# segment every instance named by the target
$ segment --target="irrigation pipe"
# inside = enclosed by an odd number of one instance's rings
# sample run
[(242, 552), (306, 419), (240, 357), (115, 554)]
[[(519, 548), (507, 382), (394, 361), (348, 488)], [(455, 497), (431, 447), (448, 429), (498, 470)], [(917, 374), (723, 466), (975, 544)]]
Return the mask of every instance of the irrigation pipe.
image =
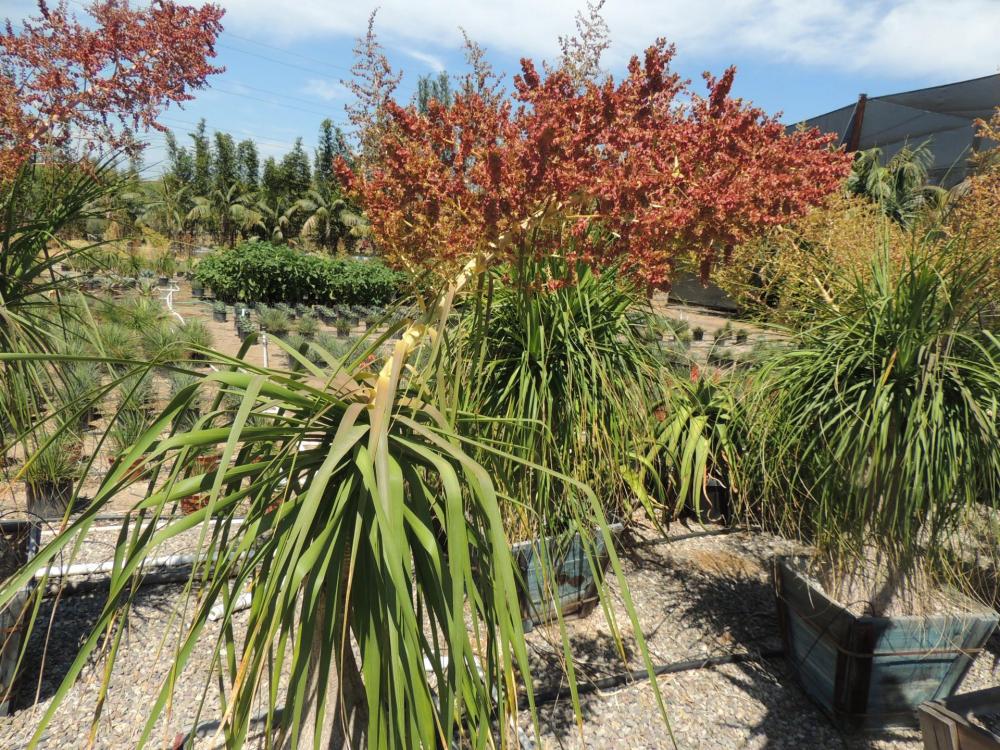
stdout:
[[(652, 673), (656, 676), (709, 668), (722, 665), (748, 662), (760, 659), (777, 658), (784, 655), (784, 650), (780, 648), (762, 650), (757, 652), (741, 652), (712, 657), (684, 660), (653, 666)], [(583, 694), (605, 690), (648, 679), (650, 673), (643, 668), (614, 674), (604, 678), (577, 684), (577, 694)], [(534, 696), (536, 706), (552, 703), (564, 698), (568, 698), (571, 694), (568, 686), (560, 685), (555, 687), (536, 692)], [(522, 697), (517, 705), (523, 711), (529, 707), (527, 699)]]

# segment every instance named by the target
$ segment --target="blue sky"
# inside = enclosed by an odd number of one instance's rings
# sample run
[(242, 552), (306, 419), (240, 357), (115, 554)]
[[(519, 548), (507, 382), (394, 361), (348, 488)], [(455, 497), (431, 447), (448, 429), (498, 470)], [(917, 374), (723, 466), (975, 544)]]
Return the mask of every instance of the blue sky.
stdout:
[[(605, 69), (619, 76), (628, 58), (660, 35), (677, 44), (675, 70), (699, 83), (703, 70), (719, 73), (730, 63), (738, 66), (735, 93), (792, 122), (853, 102), (860, 92), (877, 95), (991, 74), (1000, 71), (1000, 0), (608, 0), (603, 13), (609, 24), (613, 45), (605, 59)], [(282, 155), (300, 135), (311, 150), (322, 118), (343, 122), (348, 94), (339, 81), (349, 76), (354, 38), (363, 32), (374, 2), (334, 0), (220, 0), (227, 11), (216, 61), (228, 69), (181, 109), (171, 108), (161, 121), (182, 137), (204, 116), (209, 127), (256, 139), (263, 155)], [(398, 96), (409, 99), (418, 76), (440, 70), (464, 73), (460, 26), (488, 50), (493, 65), (510, 76), (517, 71), (520, 56), (555, 59), (559, 35), (573, 33), (575, 14), (586, 0), (506, 0), (502, 3), (479, 0), (381, 0), (376, 29), (393, 65), (406, 74)], [(30, 0), (0, 0), (0, 14), (15, 21), (35, 10)], [(163, 157), (162, 136), (152, 133), (145, 161), (153, 173)]]

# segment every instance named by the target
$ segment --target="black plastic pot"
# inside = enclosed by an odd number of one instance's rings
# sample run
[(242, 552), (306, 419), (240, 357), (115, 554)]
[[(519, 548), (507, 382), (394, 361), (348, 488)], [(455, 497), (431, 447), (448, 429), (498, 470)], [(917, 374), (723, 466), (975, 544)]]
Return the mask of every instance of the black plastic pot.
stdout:
[(727, 485), (713, 477), (709, 477), (706, 482), (705, 492), (701, 498), (697, 508), (689, 498), (685, 503), (681, 516), (692, 518), (701, 523), (712, 523), (728, 525), (732, 522), (732, 511), (731, 492)]
[[(26, 622), (23, 610), (29, 603), (33, 583), (16, 593), (6, 607), (0, 610), (0, 633), (4, 634), (0, 642), (0, 717), (10, 714), (10, 697), (17, 677), (17, 664)], [(29, 521), (1, 521), (0, 526), (0, 580), (5, 580), (29, 561), (37, 552), (40, 542), (40, 525)]]
[(45, 480), (33, 482), (26, 482), (26, 488), (27, 510), (34, 515), (44, 518), (62, 518), (73, 496), (74, 480), (69, 478), (56, 480)]
[(192, 282), (191, 286), (192, 296), (196, 298), (200, 299), (204, 297), (204, 288), (202, 284), (198, 283)]
[(916, 726), (916, 709), (921, 703), (953, 695), (977, 654), (981, 651), (1000, 620), (995, 611), (968, 600), (968, 613), (915, 617), (875, 617), (854, 615), (802, 573), (807, 558), (777, 557), (774, 566), (774, 581), (779, 619), (788, 663), (806, 692), (841, 730), (878, 730), (893, 726)]
[(227, 311), (221, 311), (221, 312), (213, 310), (213, 319), (218, 322), (225, 322), (227, 319)]

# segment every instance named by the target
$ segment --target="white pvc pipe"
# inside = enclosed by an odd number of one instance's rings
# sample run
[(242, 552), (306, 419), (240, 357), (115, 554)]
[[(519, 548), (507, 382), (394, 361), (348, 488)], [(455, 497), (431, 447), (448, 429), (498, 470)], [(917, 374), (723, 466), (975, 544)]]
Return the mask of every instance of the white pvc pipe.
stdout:
[[(240, 595), (232, 605), (231, 612), (237, 612), (250, 608), (252, 601), (252, 595), (250, 591), (245, 591)], [(225, 607), (223, 603), (216, 603), (209, 612), (209, 621), (217, 621), (221, 619), (225, 612)]]
[(174, 292), (180, 291), (180, 287), (170, 284), (166, 289), (166, 297), (163, 298), (170, 313), (177, 317), (182, 324), (186, 323), (184, 317), (174, 309), (172, 299)]
[[(111, 573), (114, 569), (115, 562), (111, 560), (97, 563), (75, 563), (70, 565), (38, 570), (34, 575), (34, 579), (40, 579), (46, 576), (50, 578), (56, 577), (81, 576)], [(175, 554), (156, 558), (147, 559), (144, 563), (142, 568), (143, 572), (158, 569), (166, 569), (182, 567), (192, 565), (196, 562), (208, 560), (208, 558), (193, 554)]]

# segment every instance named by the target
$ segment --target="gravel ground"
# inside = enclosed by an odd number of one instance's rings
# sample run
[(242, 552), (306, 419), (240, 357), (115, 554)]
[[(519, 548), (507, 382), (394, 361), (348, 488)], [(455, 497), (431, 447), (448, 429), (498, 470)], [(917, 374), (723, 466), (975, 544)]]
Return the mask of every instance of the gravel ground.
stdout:
[[(643, 529), (621, 539), (622, 560), (637, 615), (654, 664), (733, 653), (756, 653), (780, 646), (769, 578), (770, 556), (795, 550), (789, 543), (764, 534), (675, 525), (666, 541)], [(916, 750), (922, 746), (917, 731), (900, 731), (888, 736), (842, 737), (800, 691), (781, 658), (754, 658), (746, 662), (661, 676), (657, 682), (679, 748), (827, 748)], [(163, 639), (178, 634), (176, 613), (185, 604), (179, 586), (144, 587), (127, 630), (111, 681), (111, 689), (96, 729), (95, 747), (118, 750), (133, 747), (159, 687), (166, 677), (172, 643)], [(543, 706), (539, 713), (540, 748), (666, 748), (672, 745), (651, 684), (645, 679), (612, 690), (581, 695), (583, 725), (578, 726), (568, 699)], [(0, 749), (23, 748), (103, 601), (99, 596), (73, 596), (60, 604), (58, 636), (50, 640), (41, 682), (22, 680), (17, 713), (0, 721)], [(624, 665), (600, 607), (587, 617), (567, 622), (581, 683), (641, 666), (639, 649), (616, 582), (610, 582), (608, 604), (619, 625), (626, 658)], [(159, 723), (149, 746), (159, 750), (195, 724), (219, 717), (219, 700), (212, 687), (198, 711), (220, 628), (214, 623), (208, 627), (174, 693), (170, 715)], [(87, 666), (48, 728), (41, 748), (74, 750), (84, 747), (102, 673), (99, 663)], [(559, 685), (562, 673), (554, 654), (560, 648), (558, 629), (548, 625), (529, 633), (534, 680), (538, 691)], [(963, 683), (963, 691), (1000, 684), (1000, 638), (995, 637)], [(32, 639), (29, 663), (39, 664), (44, 640), (42, 632)], [(108, 548), (104, 538), (95, 538), (89, 546), (97, 558)], [(526, 737), (535, 736), (527, 712), (519, 721)], [(236, 616), (237, 638), (245, 626), (245, 614)], [(30, 708), (35, 689), (40, 689), (40, 704)], [(198, 747), (214, 747), (210, 735)], [(111, 536), (101, 529), (94, 537)]]
[[(623, 568), (652, 661), (655, 665), (733, 653), (757, 653), (781, 647), (770, 577), (770, 560), (773, 555), (798, 551), (790, 542), (756, 532), (725, 533), (719, 528), (673, 526), (665, 543), (649, 530), (621, 540)], [(678, 747), (715, 749), (744, 748), (849, 748), (853, 750), (917, 750), (923, 747), (919, 731), (902, 729), (882, 735), (842, 736), (800, 689), (780, 656), (660, 676), (657, 682)], [(542, 708), (539, 718), (540, 748), (671, 748), (670, 733), (660, 716), (656, 694), (645, 678), (621, 688), (581, 695), (582, 726), (578, 726), (569, 698)], [(585, 619), (568, 624), (581, 683), (623, 670), (610, 629), (599, 609)], [(560, 642), (558, 630), (552, 625), (530, 634), (537, 686), (557, 684), (561, 674), (554, 653)], [(995, 635), (966, 677), (960, 690), (964, 692), (1000, 684), (1000, 636)], [(620, 628), (630, 670), (644, 668), (616, 580), (609, 584), (610, 604)], [(526, 733), (533, 736), (529, 715), (519, 722)]]

